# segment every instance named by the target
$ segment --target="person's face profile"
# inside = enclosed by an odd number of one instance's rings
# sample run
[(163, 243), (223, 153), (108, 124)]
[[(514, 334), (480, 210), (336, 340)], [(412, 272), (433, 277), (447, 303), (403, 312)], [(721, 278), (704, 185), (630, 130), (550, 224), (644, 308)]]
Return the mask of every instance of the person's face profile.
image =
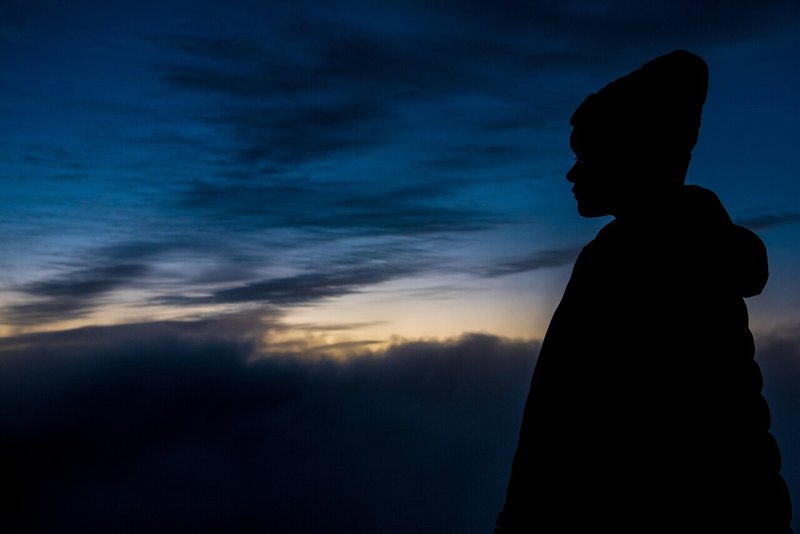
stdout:
[(572, 191), (576, 199), (578, 213), (584, 217), (597, 217), (615, 214), (620, 199), (621, 173), (619, 158), (615, 158), (608, 150), (602, 150), (599, 146), (588, 141), (580, 129), (574, 128), (570, 138), (570, 145), (576, 157), (575, 163), (566, 175), (568, 181), (573, 184)]

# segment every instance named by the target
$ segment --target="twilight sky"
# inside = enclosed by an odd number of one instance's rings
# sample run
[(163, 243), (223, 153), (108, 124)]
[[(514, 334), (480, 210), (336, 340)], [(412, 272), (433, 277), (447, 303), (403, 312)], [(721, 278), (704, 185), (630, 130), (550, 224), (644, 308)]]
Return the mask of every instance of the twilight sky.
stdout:
[[(800, 437), (796, 415), (800, 399), (788, 379), (800, 377), (798, 341), (800, 199), (796, 95), (800, 93), (800, 3), (794, 0), (734, 1), (450, 1), (128, 1), (0, 0), (0, 245), (0, 361), (7, 400), (0, 427), (17, 438), (5, 456), (20, 456), (21, 508), (45, 501), (58, 521), (91, 500), (98, 523), (145, 508), (175, 524), (227, 524), (234, 515), (246, 525), (284, 525), (310, 501), (326, 504), (306, 528), (355, 531), (351, 511), (373, 505), (366, 532), (435, 531), (488, 532), (502, 496), (535, 353), (580, 249), (609, 219), (579, 219), (564, 174), (573, 162), (568, 143), (570, 114), (586, 95), (659, 54), (684, 47), (710, 63), (710, 88), (688, 181), (716, 191), (735, 221), (756, 231), (769, 247), (771, 279), (764, 294), (748, 301), (789, 484), (800, 489)], [(456, 530), (442, 529), (443, 489), (461, 513)], [(218, 500), (205, 487), (223, 488), (222, 504), (193, 517), (194, 503)], [(276, 471), (293, 483), (283, 486), (249, 479)], [(389, 478), (370, 480), (387, 455), (393, 457)], [(395, 510), (403, 496), (422, 491), (431, 495)], [(62, 451), (114, 449), (121, 453), (70, 456)], [(44, 491), (44, 487), (69, 488), (73, 503)], [(301, 468), (292, 443), (311, 448)], [(146, 418), (137, 398), (162, 416)], [(146, 499), (157, 479), (165, 495)], [(402, 465), (429, 469), (412, 477)], [(330, 457), (342, 460), (341, 472), (332, 472)], [(196, 412), (213, 415), (210, 431)], [(87, 482), (72, 465), (98, 476)], [(248, 453), (263, 460), (241, 467)], [(66, 415), (78, 423), (62, 429)]]

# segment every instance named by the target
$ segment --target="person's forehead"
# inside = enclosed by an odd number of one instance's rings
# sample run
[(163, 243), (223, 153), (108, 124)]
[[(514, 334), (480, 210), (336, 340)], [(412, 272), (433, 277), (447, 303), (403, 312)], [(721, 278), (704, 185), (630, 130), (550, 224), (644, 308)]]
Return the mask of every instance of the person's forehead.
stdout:
[(570, 146), (572, 150), (577, 152), (576, 148), (579, 143), (578, 136), (576, 132), (575, 128), (573, 128), (570, 135), (569, 142)]
[(569, 140), (570, 146), (573, 152), (585, 155), (589, 153), (594, 157), (607, 156), (626, 150), (625, 146), (618, 142), (618, 138), (613, 131), (606, 129), (597, 129), (581, 126), (577, 127), (573, 127)]
[(576, 153), (580, 152), (585, 150), (585, 134), (581, 128), (573, 128), (570, 137), (569, 141), (571, 149)]

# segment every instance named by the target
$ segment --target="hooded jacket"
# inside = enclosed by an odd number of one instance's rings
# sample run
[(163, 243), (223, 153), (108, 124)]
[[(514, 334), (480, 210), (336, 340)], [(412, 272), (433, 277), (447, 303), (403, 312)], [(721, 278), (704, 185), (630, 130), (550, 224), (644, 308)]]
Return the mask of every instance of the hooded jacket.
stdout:
[(770, 419), (743, 298), (761, 293), (768, 277), (766, 249), (753, 232), (734, 224), (714, 193), (696, 186), (684, 186), (647, 217), (612, 221), (583, 249), (576, 262), (570, 280), (545, 336), (532, 380), (505, 503), (496, 531), (504, 533), (608, 532), (789, 532), (790, 508), (788, 492), (781, 476), (779, 447), (769, 432)]

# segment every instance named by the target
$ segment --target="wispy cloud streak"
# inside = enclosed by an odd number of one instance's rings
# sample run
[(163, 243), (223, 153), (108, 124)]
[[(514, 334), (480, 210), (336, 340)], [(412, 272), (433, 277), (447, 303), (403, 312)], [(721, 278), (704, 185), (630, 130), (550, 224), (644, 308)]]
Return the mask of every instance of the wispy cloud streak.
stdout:
[(754, 230), (764, 230), (776, 227), (800, 222), (800, 212), (788, 211), (781, 211), (773, 213), (766, 213), (749, 216), (739, 219), (736, 222), (741, 225)]
[(567, 247), (562, 248), (539, 251), (529, 255), (506, 260), (487, 267), (479, 272), (480, 275), (486, 277), (496, 277), (535, 271), (542, 269), (558, 267), (572, 264), (580, 251), (582, 247)]
[(74, 270), (66, 272), (55, 277), (30, 283), (19, 288), (18, 292), (30, 298), (25, 302), (13, 305), (6, 309), (3, 315), (3, 322), (14, 325), (21, 325), (51, 322), (54, 318), (61, 320), (79, 317), (93, 309), (103, 297), (116, 289), (120, 288), (141, 277), (148, 271), (148, 265), (143, 263), (121, 263)]

